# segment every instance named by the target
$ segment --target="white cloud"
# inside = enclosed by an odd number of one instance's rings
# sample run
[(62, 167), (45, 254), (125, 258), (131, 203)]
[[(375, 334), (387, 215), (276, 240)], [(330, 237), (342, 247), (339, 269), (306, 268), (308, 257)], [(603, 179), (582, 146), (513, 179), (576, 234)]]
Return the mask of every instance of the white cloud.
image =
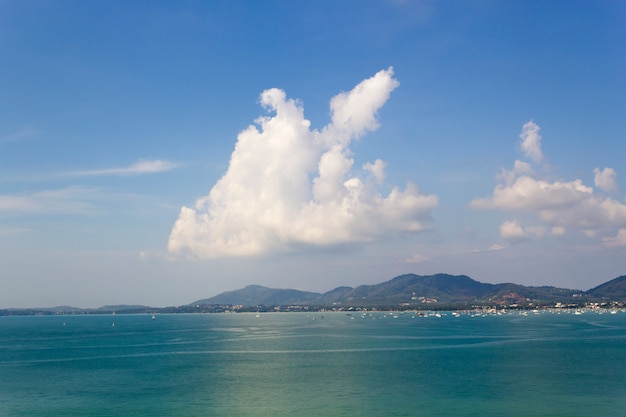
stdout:
[(535, 162), (541, 162), (543, 155), (541, 147), (541, 137), (539, 134), (540, 127), (531, 120), (523, 125), (522, 131), (520, 135), (521, 142), (520, 143), (520, 147), (524, 154)]
[(540, 226), (533, 226), (523, 227), (518, 220), (510, 220), (503, 222), (500, 226), (500, 236), (512, 243), (517, 243), (528, 240), (532, 238), (542, 238), (546, 233), (545, 228)]
[(508, 185), (515, 181), (516, 178), (521, 175), (533, 175), (534, 171), (531, 164), (523, 161), (516, 160), (514, 163), (514, 166), (512, 170), (503, 169), (501, 173), (497, 175), (497, 179), (504, 181)]
[(351, 138), (361, 136), (367, 131), (372, 131), (378, 129), (377, 111), (388, 99), (391, 93), (399, 84), (397, 80), (392, 77), (393, 73), (391, 68), (386, 71), (380, 71), (372, 77), (361, 82), (349, 92), (342, 92), (331, 99), (330, 105), (333, 122), (324, 129), (331, 132), (326, 138), (332, 143), (341, 142), (342, 136), (348, 143)]
[(516, 243), (529, 239), (526, 233), (523, 229), (520, 224), (517, 220), (508, 220), (500, 225), (500, 236), (505, 239), (512, 243)]
[(604, 197), (594, 194), (592, 188), (584, 185), (580, 179), (568, 182), (549, 182), (524, 176), (516, 179), (510, 186), (500, 185), (495, 188), (491, 198), (478, 198), (471, 202), (471, 207), (481, 209), (498, 209), (514, 212), (521, 212), (535, 214), (543, 221), (552, 227), (572, 228), (589, 231), (622, 227), (626, 226), (626, 205), (613, 199)]
[(352, 174), (353, 161), (351, 157), (350, 142), (378, 127), (377, 112), (399, 84), (393, 77), (393, 70), (389, 68), (362, 82), (350, 91), (335, 96), (330, 103), (332, 122), (320, 131), (310, 129), (310, 122), (305, 119), (302, 106), (279, 89), (266, 90), (261, 95), (261, 104), (274, 114), (255, 120), (258, 126), (250, 126), (239, 134), (227, 172), (212, 188), (209, 195), (198, 200), (194, 208), (183, 207), (170, 235), (168, 246), (169, 252), (202, 258), (254, 255), (288, 250), (304, 245), (331, 245), (371, 241), (400, 232), (418, 232), (427, 228), (430, 221), (430, 212), (438, 203), (437, 196), (421, 194), (417, 185), (409, 183), (404, 191), (395, 186), (385, 196), (378, 188), (384, 179), (384, 163), (378, 160), (363, 167), (373, 175), (375, 182)]
[(134, 175), (155, 173), (169, 171), (179, 166), (178, 164), (171, 162), (160, 160), (146, 160), (142, 159), (129, 166), (125, 167), (97, 170), (75, 171), (63, 174), (67, 176), (93, 176), (116, 175)]
[(420, 263), (429, 260), (429, 258), (420, 254), (417, 253), (404, 261), (407, 263)]
[(549, 182), (532, 178), (528, 176), (522, 176), (517, 178), (510, 184), (497, 185), (491, 198), (477, 198), (470, 204), (475, 208), (498, 208), (508, 210), (520, 210), (530, 212), (570, 207), (581, 201), (588, 199), (594, 194), (592, 188), (586, 186), (579, 180), (568, 182)]
[(387, 165), (384, 161), (378, 159), (373, 163), (367, 163), (363, 165), (363, 169), (372, 173), (377, 183), (382, 184), (386, 176), (385, 169)]
[(595, 186), (607, 192), (616, 191), (618, 187), (616, 179), (617, 173), (612, 168), (608, 168), (608, 167), (601, 170), (598, 168), (594, 168), (594, 182)]
[[(529, 164), (524, 162), (516, 161), (513, 169), (500, 174), (498, 178), (502, 183), (496, 186), (491, 197), (474, 199), (469, 205), (474, 209), (497, 209), (509, 212), (535, 215), (545, 226), (523, 229), (517, 223), (518, 228), (513, 228), (514, 224), (507, 224), (500, 229), (503, 237), (516, 239), (532, 235), (538, 238), (547, 235), (546, 230), (551, 230), (551, 236), (562, 235), (570, 228), (580, 230), (587, 236), (591, 237), (613, 233), (618, 229), (626, 227), (626, 204), (611, 198), (594, 193), (594, 188), (586, 185), (579, 179), (568, 181), (553, 181), (537, 178)], [(529, 122), (524, 125), (523, 134), (523, 150), (532, 158), (539, 161), (542, 157), (538, 139), (528, 139), (538, 137), (539, 126)], [(604, 189), (616, 189), (615, 178), (616, 174), (610, 167), (600, 171), (597, 167), (595, 171), (595, 185)]]

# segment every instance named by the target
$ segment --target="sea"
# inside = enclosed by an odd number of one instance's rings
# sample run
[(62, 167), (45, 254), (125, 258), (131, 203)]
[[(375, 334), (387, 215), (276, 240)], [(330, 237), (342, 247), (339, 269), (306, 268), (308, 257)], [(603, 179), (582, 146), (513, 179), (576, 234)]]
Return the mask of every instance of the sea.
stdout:
[(0, 317), (0, 416), (162, 417), (207, 416), (424, 416), (555, 416), (626, 415), (626, 313), (622, 311), (582, 311), (508, 312), (497, 314), (434, 312), (356, 312), (117, 315), (87, 315)]

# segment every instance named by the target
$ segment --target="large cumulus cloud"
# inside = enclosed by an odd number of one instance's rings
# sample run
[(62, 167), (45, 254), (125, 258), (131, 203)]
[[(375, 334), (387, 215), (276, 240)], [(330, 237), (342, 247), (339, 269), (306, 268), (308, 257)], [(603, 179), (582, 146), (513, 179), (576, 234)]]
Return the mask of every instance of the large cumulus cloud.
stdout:
[(524, 155), (532, 161), (515, 161), (513, 169), (503, 171), (499, 177), (500, 183), (494, 189), (491, 197), (474, 199), (471, 203), (471, 207), (479, 209), (497, 209), (508, 212), (515, 216), (525, 215), (531, 224), (524, 226), (518, 218), (508, 220), (500, 226), (500, 236), (514, 243), (524, 240), (552, 235), (563, 235), (569, 230), (581, 231), (588, 236), (603, 236), (603, 240), (607, 246), (615, 246), (624, 242), (623, 236), (626, 235), (626, 205), (603, 192), (616, 191), (618, 187), (616, 179), (617, 173), (611, 168), (594, 168), (594, 184), (598, 189), (585, 185), (581, 179), (566, 181), (541, 178), (535, 171), (533, 164), (541, 161), (543, 157), (538, 125), (531, 121), (525, 124), (522, 129), (520, 147)]
[(330, 100), (331, 122), (321, 130), (311, 129), (309, 120), (305, 119), (302, 105), (296, 100), (288, 99), (284, 91), (275, 88), (264, 91), (259, 99), (270, 115), (258, 118), (255, 124), (240, 133), (226, 173), (213, 187), (208, 196), (199, 199), (193, 207), (183, 207), (170, 235), (168, 246), (169, 252), (201, 258), (256, 255), (310, 246), (322, 246), (371, 241), (401, 232), (418, 232), (428, 228), (430, 212), (439, 203), (436, 196), (422, 194), (417, 185), (410, 183), (403, 189), (397, 187), (385, 188), (385, 162), (381, 160), (365, 163), (361, 170), (355, 170), (350, 143), (378, 127), (377, 113), (399, 83), (393, 76), (393, 69), (389, 68), (360, 83), (350, 91), (338, 94)]

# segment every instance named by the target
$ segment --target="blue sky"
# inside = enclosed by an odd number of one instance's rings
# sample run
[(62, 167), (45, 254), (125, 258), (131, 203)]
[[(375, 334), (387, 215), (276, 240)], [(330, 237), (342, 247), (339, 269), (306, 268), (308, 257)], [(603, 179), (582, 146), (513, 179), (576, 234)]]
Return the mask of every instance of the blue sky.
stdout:
[(324, 292), (338, 286), (381, 282), (403, 273), (462, 273), (482, 282), (508, 282), (586, 289), (626, 273), (626, 203), (623, 184), (626, 141), (626, 5), (619, 1), (370, 1), (212, 1), (0, 1), (0, 308), (63, 305), (93, 307), (108, 304), (180, 305), (250, 284)]

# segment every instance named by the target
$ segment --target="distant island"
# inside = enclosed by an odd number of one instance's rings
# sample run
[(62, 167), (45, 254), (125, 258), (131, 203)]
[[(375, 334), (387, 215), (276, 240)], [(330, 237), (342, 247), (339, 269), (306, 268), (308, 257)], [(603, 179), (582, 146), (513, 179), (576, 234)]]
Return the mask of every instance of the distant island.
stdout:
[(479, 308), (521, 309), (530, 308), (577, 308), (585, 306), (602, 307), (624, 307), (626, 300), (626, 274), (586, 291), (560, 288), (549, 286), (526, 286), (512, 283), (494, 284), (482, 283), (464, 275), (440, 274), (432, 275), (404, 274), (379, 284), (358, 286), (354, 288), (342, 286), (324, 293), (309, 292), (292, 289), (276, 289), (253, 285), (238, 290), (225, 292), (210, 298), (202, 299), (183, 306), (169, 307), (153, 307), (137, 305), (104, 306), (92, 309), (84, 309), (67, 306), (49, 308), (9, 309), (0, 310), (0, 315), (106, 314), (205, 313), (259, 311), (310, 311), (333, 310), (339, 311), (364, 309), (371, 310), (457, 310)]

